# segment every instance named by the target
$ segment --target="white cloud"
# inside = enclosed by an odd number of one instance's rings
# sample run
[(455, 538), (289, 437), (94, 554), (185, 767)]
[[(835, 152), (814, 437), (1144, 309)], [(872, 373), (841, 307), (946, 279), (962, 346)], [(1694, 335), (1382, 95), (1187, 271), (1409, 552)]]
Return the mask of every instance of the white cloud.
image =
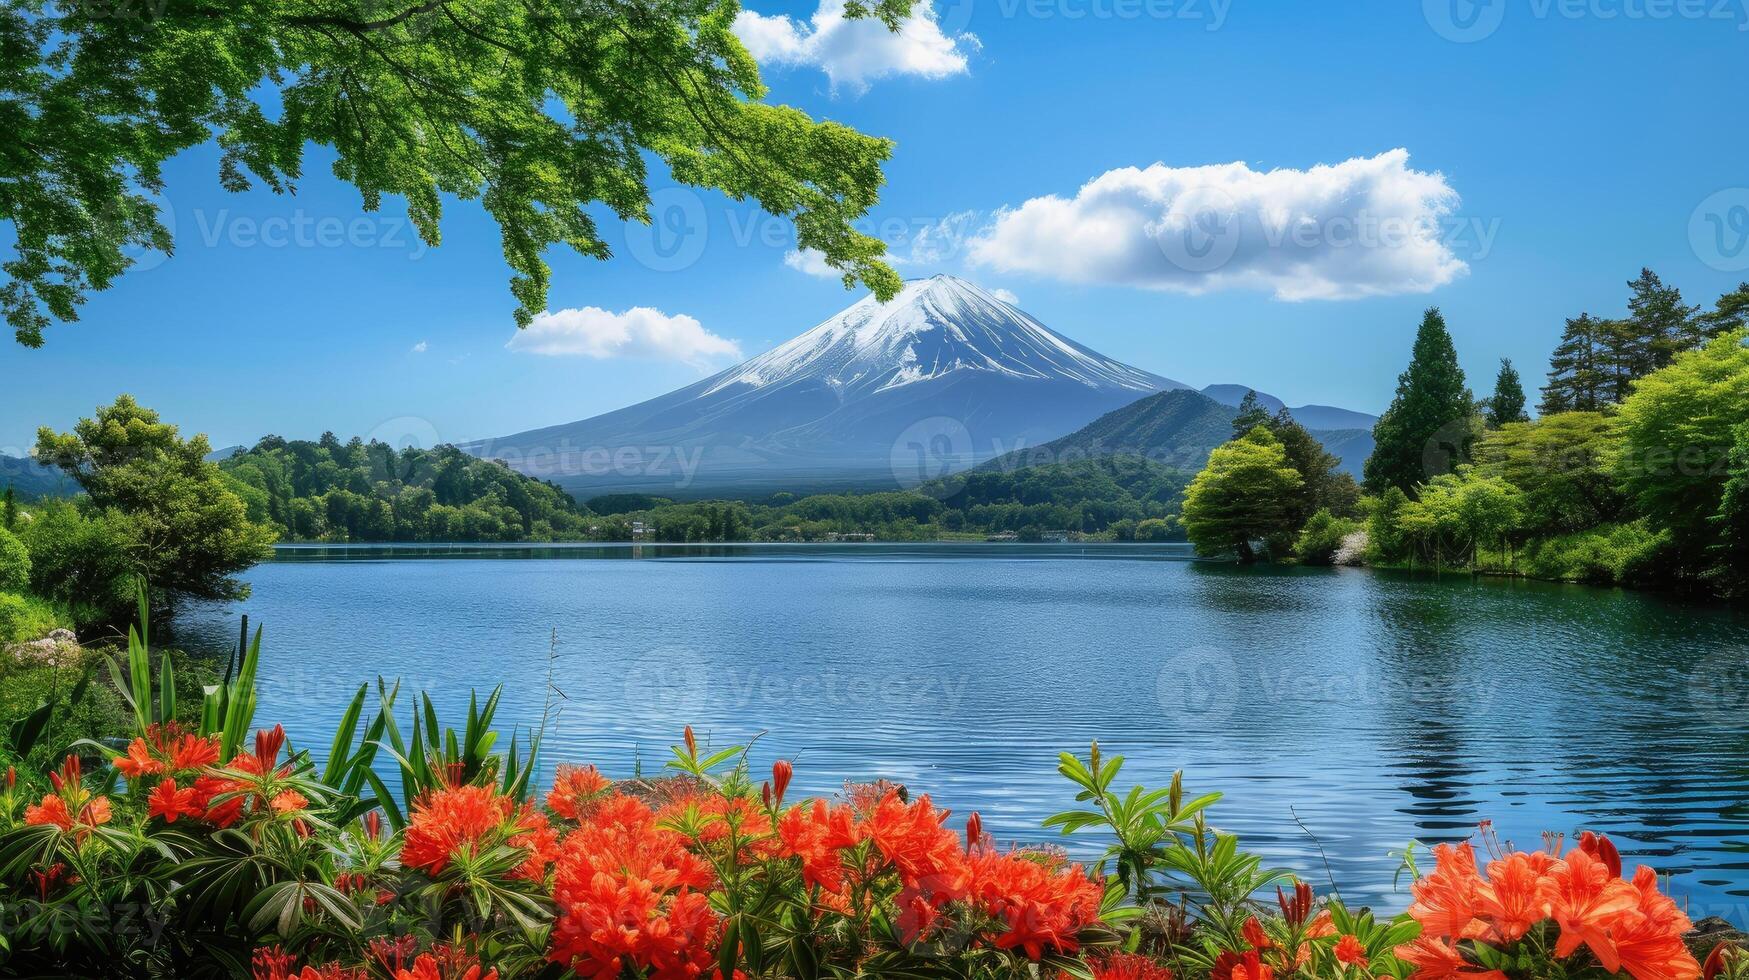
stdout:
[(419, 354), (427, 352), (428, 348), (428, 343), (422, 340), (422, 341), (416, 343), (410, 350), (411, 353)]
[(817, 250), (805, 248), (787, 251), (782, 260), (787, 267), (811, 276), (830, 279), (841, 279), (843, 273), (827, 264), (824, 253)]
[(764, 15), (743, 8), (734, 22), (733, 31), (761, 65), (818, 67), (827, 74), (834, 90), (844, 88), (860, 94), (874, 80), (895, 75), (909, 75), (936, 80), (967, 72), (967, 54), (978, 46), (977, 38), (970, 34), (947, 35), (942, 31), (927, 0), (894, 31), (874, 17), (852, 19), (845, 17), (842, 0), (820, 0), (820, 6), (806, 23), (784, 15)]
[(708, 332), (695, 318), (685, 315), (670, 316), (650, 307), (634, 307), (620, 314), (595, 307), (542, 312), (505, 345), (511, 350), (549, 356), (583, 356), (599, 359), (631, 357), (676, 361), (703, 368), (717, 362), (741, 360), (744, 355), (736, 342)]
[(1018, 306), (1019, 300), (1018, 296), (1013, 292), (1004, 288), (997, 287), (989, 290), (990, 294), (1008, 304)]
[(1397, 149), (1374, 156), (1298, 170), (1257, 171), (1243, 163), (1179, 168), (1162, 165), (1112, 170), (1089, 181), (1070, 199), (1048, 195), (996, 213), (994, 222), (970, 244), (972, 263), (1006, 272), (1032, 273), (1072, 282), (1124, 285), (1196, 294), (1223, 289), (1266, 290), (1283, 300), (1338, 299), (1430, 291), (1466, 273), (1468, 266), (1451, 251), (1447, 226), (1460, 197), (1441, 174), (1410, 170), (1407, 150)]

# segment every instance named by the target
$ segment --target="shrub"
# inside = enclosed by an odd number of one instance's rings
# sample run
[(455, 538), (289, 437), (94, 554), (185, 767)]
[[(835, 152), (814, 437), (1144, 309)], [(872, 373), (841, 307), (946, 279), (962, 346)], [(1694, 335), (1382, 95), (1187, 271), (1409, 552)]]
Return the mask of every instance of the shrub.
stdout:
[(72, 502), (58, 501), (46, 504), (22, 530), (22, 539), (31, 556), (31, 590), (67, 608), (77, 628), (125, 623), (133, 608), (132, 586), (134, 569), (127, 557), (133, 537), (130, 523), (117, 512), (86, 512)]
[(32, 597), (0, 591), (0, 646), (35, 640), (64, 625), (62, 619), (48, 602)]
[(1582, 532), (1533, 541), (1525, 545), (1521, 567), (1529, 576), (1553, 580), (1599, 584), (1625, 584), (1658, 579), (1671, 556), (1668, 534), (1652, 531), (1644, 522), (1604, 525)]
[(1305, 563), (1319, 565), (1330, 564), (1345, 538), (1361, 527), (1357, 521), (1334, 516), (1328, 510), (1320, 510), (1308, 520), (1297, 541), (1295, 551), (1300, 560)]
[(30, 582), (31, 563), (29, 554), (23, 543), (5, 528), (0, 527), (0, 592), (22, 592), (27, 588)]
[(1409, 504), (1409, 498), (1400, 488), (1389, 487), (1371, 502), (1368, 519), (1368, 547), (1366, 558), (1368, 564), (1392, 564), (1402, 561), (1408, 556), (1409, 543), (1399, 523), (1401, 513)]

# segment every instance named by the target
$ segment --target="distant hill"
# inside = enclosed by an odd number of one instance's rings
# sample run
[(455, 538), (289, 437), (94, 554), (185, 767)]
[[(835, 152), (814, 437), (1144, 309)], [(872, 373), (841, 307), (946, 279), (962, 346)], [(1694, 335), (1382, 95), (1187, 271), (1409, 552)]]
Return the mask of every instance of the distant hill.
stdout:
[(1135, 455), (1174, 469), (1194, 471), (1201, 468), (1211, 450), (1231, 437), (1235, 410), (1192, 390), (1172, 390), (1151, 395), (1101, 416), (1075, 432), (1043, 444), (1004, 455), (977, 468), (981, 471), (1004, 470), (1115, 455)]
[[(979, 471), (1005, 470), (1121, 454), (1139, 456), (1172, 469), (1194, 471), (1201, 468), (1211, 451), (1231, 437), (1236, 408), (1196, 391), (1174, 390), (1154, 394), (1106, 414), (1076, 432), (1032, 448), (1018, 450), (980, 465)], [(1341, 469), (1358, 477), (1373, 444), (1369, 427), (1322, 430), (1300, 419), (1298, 409), (1288, 409), (1341, 462)], [(1270, 399), (1279, 410), (1279, 399)]]
[(31, 459), (0, 455), (0, 489), (11, 486), (19, 498), (29, 500), (49, 496), (62, 496), (76, 494), (79, 490), (77, 484), (58, 469), (41, 465)]
[[(1336, 430), (1359, 429), (1370, 430), (1377, 421), (1377, 417), (1363, 412), (1323, 405), (1311, 404), (1288, 408), (1294, 418), (1309, 430)], [(1250, 389), (1243, 385), (1231, 384), (1217, 384), (1204, 387), (1201, 393), (1223, 404), (1236, 408)], [(1280, 410), (1285, 404), (1281, 399), (1262, 391), (1257, 391), (1258, 401), (1273, 413)]]

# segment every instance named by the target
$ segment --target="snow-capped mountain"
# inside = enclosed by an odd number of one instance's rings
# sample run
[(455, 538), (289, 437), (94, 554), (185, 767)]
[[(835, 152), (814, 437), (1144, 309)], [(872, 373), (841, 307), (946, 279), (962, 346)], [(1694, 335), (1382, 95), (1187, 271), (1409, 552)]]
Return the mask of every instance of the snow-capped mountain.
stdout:
[(627, 489), (699, 493), (734, 485), (752, 488), (813, 489), (825, 485), (904, 485), (1069, 433), (1102, 414), (1153, 392), (1188, 386), (1113, 360), (1069, 339), (971, 282), (942, 275), (908, 282), (887, 304), (867, 298), (762, 355), (667, 395), (589, 419), (475, 443), (463, 448), (587, 494)]

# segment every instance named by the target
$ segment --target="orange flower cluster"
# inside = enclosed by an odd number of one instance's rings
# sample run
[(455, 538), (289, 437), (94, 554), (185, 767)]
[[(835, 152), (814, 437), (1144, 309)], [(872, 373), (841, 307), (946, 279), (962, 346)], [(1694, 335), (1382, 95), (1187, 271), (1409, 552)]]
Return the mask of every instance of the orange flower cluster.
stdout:
[[(907, 804), (894, 789), (885, 789), (878, 798), (854, 798), (849, 806), (833, 806), (819, 799), (786, 810), (776, 823), (781, 856), (799, 860), (805, 887), (819, 889), (821, 906), (849, 913), (852, 895), (873, 878), (890, 871), (899, 879), (898, 908), (902, 939), (909, 944), (930, 935), (950, 902), (963, 902), (1000, 927), (992, 942), (999, 948), (1024, 950), (1034, 961), (1042, 958), (1047, 947), (1070, 953), (1078, 948), (1078, 933), (1097, 920), (1104, 889), (1080, 868), (1045, 856), (984, 850), (981, 823), (975, 813), (969, 821), (964, 846), (958, 833), (944, 826), (949, 812), (934, 808), (927, 795)], [(871, 846), (867, 860), (859, 864), (845, 853), (867, 841)]]
[(688, 980), (710, 971), (721, 924), (707, 897), (716, 880), (708, 864), (688, 850), (685, 836), (659, 826), (655, 812), (641, 802), (615, 793), (597, 802), (579, 827), (563, 840), (554, 866), (553, 895), (559, 913), (552, 929), (550, 957), (584, 977), (617, 978), (628, 964), (651, 980)]
[(574, 821), (584, 819), (593, 808), (611, 789), (611, 782), (593, 765), (581, 767), (569, 765), (559, 765), (553, 786), (547, 797), (547, 809), (561, 818)]
[(52, 789), (38, 804), (26, 805), (23, 822), (28, 825), (53, 825), (63, 833), (75, 834), (77, 840), (82, 840), (95, 828), (109, 822), (111, 818), (110, 800), (105, 796), (94, 796), (83, 787), (82, 766), (78, 757), (69, 755), (58, 771), (50, 774)]
[(1508, 948), (1533, 931), (1550, 925), (1558, 932), (1552, 955), (1565, 960), (1584, 946), (1607, 973), (1626, 972), (1638, 980), (1696, 980), (1702, 971), (1681, 938), (1693, 925), (1671, 898), (1660, 891), (1654, 870), (1640, 866), (1631, 881), (1623, 879), (1620, 856), (1608, 838), (1587, 832), (1565, 856), (1558, 856), (1558, 843), (1547, 851), (1498, 853), (1481, 875), (1470, 843), (1435, 847), (1436, 869), (1414, 883), (1410, 914), (1424, 927), (1420, 938), (1396, 950), (1398, 956), (1416, 967), (1416, 978), (1469, 977), (1504, 980), (1504, 974), (1474, 965), (1457, 944), (1467, 940)]
[(148, 725), (146, 737), (136, 737), (123, 755), (115, 760), (115, 766), (129, 781), (138, 781), (150, 776), (163, 775), (187, 775), (196, 773), (219, 762), (220, 750), (216, 739), (200, 737), (186, 732), (176, 723)]
[(415, 803), (405, 829), (400, 861), (404, 867), (424, 869), (429, 875), (438, 875), (457, 857), (470, 858), (504, 843), (526, 850), (526, 857), (511, 876), (534, 881), (542, 881), (557, 849), (557, 836), (545, 817), (526, 804), (518, 810), (513, 801), (491, 786), (454, 785), (426, 794)]
[[(1119, 953), (1088, 962), (1094, 980), (1174, 980), (1174, 973), (1168, 968), (1143, 955), (1126, 953)], [(1059, 980), (1069, 980), (1070, 974), (1061, 971), (1058, 975)]]
[[(404, 965), (399, 958), (391, 965), (378, 958), (393, 980), (498, 980), (497, 969), (486, 970), (476, 958), (457, 948), (440, 945), (414, 958), (409, 952)], [(299, 969), (296, 957), (275, 946), (256, 949), (251, 962), (253, 980), (371, 980), (372, 974), (366, 966), (349, 967), (334, 963), (317, 966), (305, 965)]]
[(1070, 954), (1079, 948), (1078, 933), (1098, 919), (1104, 888), (1076, 866), (1040, 855), (983, 853), (973, 859), (971, 900), (977, 907), (1007, 927), (993, 942), (1000, 949), (1022, 948), (1031, 960), (1041, 960), (1047, 947)]

